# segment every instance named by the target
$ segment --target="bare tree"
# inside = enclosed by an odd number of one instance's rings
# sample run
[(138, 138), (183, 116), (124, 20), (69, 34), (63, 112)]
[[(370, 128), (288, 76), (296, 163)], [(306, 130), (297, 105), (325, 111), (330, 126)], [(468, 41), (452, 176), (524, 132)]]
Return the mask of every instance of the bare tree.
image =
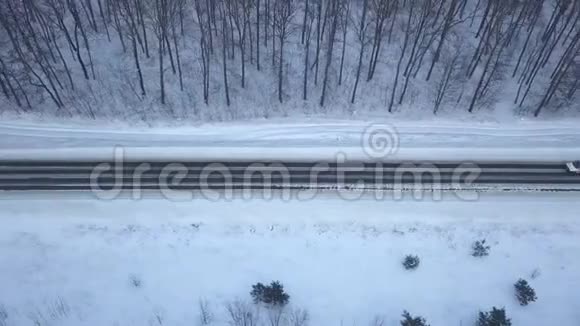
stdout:
[(396, 71), (392, 87), (390, 100), (388, 108), (388, 111), (391, 112), (394, 105), (395, 97), (396, 92), (400, 73), (402, 63), (406, 54), (410, 37), (412, 32), (412, 22), (413, 14), (417, 0), (409, 0), (409, 11), (408, 18), (406, 23), (403, 27), (404, 33), (404, 38), (403, 45), (399, 59), (396, 67)]
[(304, 10), (302, 27), (301, 38), (301, 44), (304, 45), (305, 41), (306, 34), (307, 28), (307, 22), (309, 18), (310, 14), (310, 11), (309, 0), (305, 0), (305, 6)]
[[(138, 24), (140, 24), (141, 28), (143, 43), (143, 49), (146, 56), (146, 58), (150, 58), (149, 46), (147, 32), (145, 17), (146, 6), (143, 5), (143, 1), (139, 0), (135, 0), (136, 7), (137, 11)], [(139, 37), (138, 40), (140, 39)]]
[(260, 71), (260, 20), (260, 15), (261, 9), (260, 4), (260, 0), (256, 0), (256, 52), (256, 56), (257, 70)]
[(22, 106), (19, 94), (17, 92), (11, 81), (11, 74), (4, 62), (0, 57), (0, 78), (1, 84), (6, 98), (9, 99), (14, 98), (15, 102), (20, 109)]
[(340, 25), (342, 32), (342, 44), (341, 59), (340, 64), (338, 85), (341, 85), (343, 76), (344, 62), (346, 49), (348, 28), (348, 23), (350, 19), (350, 10), (351, 8), (349, 0), (340, 0)]
[(330, 7), (331, 26), (329, 31), (327, 48), (326, 57), (326, 61), (323, 80), (322, 91), (320, 101), (320, 106), (323, 107), (324, 105), (328, 82), (328, 76), (330, 68), (332, 62), (332, 58), (338, 21), (339, 4), (339, 0), (330, 0), (329, 9)]
[(283, 101), (283, 77), (284, 55), (284, 48), (290, 31), (289, 30), (291, 22), (295, 13), (295, 4), (293, 0), (274, 0), (274, 22), (273, 29), (278, 41), (279, 45), (278, 77), (278, 99), (281, 104)]
[[(62, 108), (64, 104), (58, 88), (62, 89), (62, 84), (59, 80), (53, 65), (49, 61), (40, 45), (32, 35), (34, 28), (21, 21), (19, 17), (23, 17), (23, 13), (18, 13), (16, 5), (13, 0), (9, 0), (0, 5), (0, 24), (6, 33), (15, 54), (14, 60), (23, 66), (26, 73), (32, 80), (30, 84), (37, 88), (41, 89), (48, 94), (54, 103), (58, 108)], [(13, 78), (19, 89), (22, 89), (21, 84), (18, 78)], [(8, 71), (7, 66), (4, 62), (2, 63), (4, 74)]]
[(81, 51), (81, 48), (78, 42), (78, 37), (73, 37), (65, 23), (65, 17), (66, 11), (64, 4), (61, 0), (47, 0), (46, 3), (47, 6), (52, 9), (52, 19), (55, 20), (58, 27), (68, 42), (70, 48), (76, 56), (78, 62), (82, 69), (85, 79), (90, 79)]
[(87, 19), (95, 32), (98, 32), (98, 29), (92, 4), (92, 0), (83, 0), (85, 1), (80, 1), (80, 4), (87, 18)]
[[(247, 30), (250, 23), (249, 18), (249, 12), (251, 8), (251, 0), (233, 0), (228, 7), (229, 15), (234, 23), (237, 31), (238, 37), (238, 44), (241, 56), (241, 87), (245, 89), (245, 70), (246, 52), (246, 48)], [(251, 48), (251, 41), (250, 46)]]
[(452, 83), (459, 78), (456, 73), (458, 69), (458, 63), (460, 59), (460, 51), (456, 51), (454, 55), (450, 56), (446, 56), (443, 63), (444, 67), (440, 80), (436, 83), (436, 94), (434, 102), (433, 113), (436, 114), (452, 86)]
[(504, 20), (510, 6), (506, 3), (498, 3), (494, 6), (491, 21), (493, 22), (493, 26), (486, 28), (491, 48), (488, 52), (487, 59), (470, 103), (468, 111), (473, 112), (476, 102), (484, 97), (491, 83), (494, 79), (500, 65), (505, 60), (502, 56), (507, 45), (507, 36), (508, 34), (505, 29)]
[[(580, 1), (575, 0), (195, 0), (2, 0), (0, 6), (0, 96), (11, 103), (17, 112), (33, 111), (71, 117), (78, 114), (92, 118), (106, 111), (106, 95), (124, 97), (127, 86), (135, 98), (168, 104), (175, 88), (186, 90), (188, 81), (198, 78), (202, 85), (189, 92), (191, 98), (201, 98), (209, 106), (211, 83), (222, 79), (226, 105), (231, 105), (230, 95), (242, 96), (249, 83), (248, 64), (254, 65), (254, 49), (257, 71), (263, 70), (265, 57), (271, 60), (274, 74), (260, 73), (261, 78), (274, 79), (278, 101), (283, 102), (296, 91), (287, 87), (301, 87), (303, 101), (312, 100), (311, 89), (321, 83), (319, 105), (324, 106), (332, 94), (340, 97), (347, 96), (353, 104), (359, 99), (361, 75), (365, 72), (370, 94), (386, 86), (386, 107), (391, 111), (414, 95), (430, 97), (435, 115), (447, 105), (467, 104), (469, 112), (494, 103), (509, 73), (516, 85), (514, 103), (537, 116), (547, 109), (552, 110), (574, 106), (578, 100), (579, 76), (578, 56), (580, 20)], [(95, 53), (115, 55), (118, 46), (124, 50), (117, 56), (133, 65), (129, 70), (110, 71), (115, 65), (114, 58), (99, 59)], [(151, 97), (148, 83), (157, 73), (161, 97)], [(176, 105), (193, 105), (195, 101), (182, 96), (179, 101), (163, 107), (172, 114)], [(335, 92), (348, 80), (351, 70), (355, 74), (351, 92)], [(387, 84), (375, 78), (383, 65), (391, 75)], [(129, 98), (125, 106), (112, 114), (122, 113), (135, 107)], [(241, 85), (232, 86), (229, 80), (233, 77), (241, 76)], [(148, 114), (144, 109), (126, 115), (137, 114), (145, 120)], [(458, 43), (474, 44), (457, 52)], [(222, 77), (212, 75), (216, 68), (224, 73)], [(208, 117), (216, 115), (208, 108)], [(413, 89), (420, 86), (421, 93)]]
[(211, 35), (211, 26), (210, 9), (205, 1), (201, 0), (194, 0), (194, 4), (200, 31), (200, 48), (202, 64), (203, 86), (203, 96), (204, 102), (207, 106), (209, 103), (209, 91), (210, 69), (210, 53), (211, 55), (210, 47), (208, 43), (208, 35)]
[(578, 73), (580, 70), (580, 65), (577, 61), (577, 58), (580, 58), (580, 29), (574, 38), (567, 48), (552, 75), (551, 81), (549, 86), (536, 109), (533, 116), (538, 116), (543, 108), (548, 104), (549, 104), (553, 97), (560, 88), (562, 86), (566, 84), (562, 82), (567, 78), (571, 79), (571, 83), (572, 87), (566, 92), (566, 98), (571, 99), (577, 89), (580, 77)]
[[(171, 13), (170, 15), (170, 19), (171, 33), (173, 42), (173, 46), (175, 50), (176, 61), (179, 80), (180, 90), (182, 91), (184, 90), (182, 69), (181, 64), (181, 59), (179, 49), (179, 44), (178, 40), (183, 33), (177, 33), (177, 27), (178, 23), (182, 26), (182, 20), (185, 3), (185, 0), (174, 0), (170, 9)], [(179, 17), (179, 22), (177, 21)]]
[[(212, 323), (214, 316), (210, 308), (210, 306), (209, 302), (205, 299), (200, 299), (199, 302), (199, 317), (200, 325), (202, 326), (206, 326)], [(235, 307), (231, 306), (232, 310), (235, 311)]]
[(388, 17), (392, 16), (393, 22), (397, 18), (393, 15), (398, 5), (399, 0), (371, 0), (371, 12), (372, 22), (374, 26), (374, 33), (368, 72), (367, 81), (369, 81), (373, 78), (378, 61), (384, 34), (385, 23)]
[(363, 0), (362, 15), (360, 19), (360, 24), (357, 31), (357, 38), (360, 44), (359, 56), (356, 74), (355, 81), (352, 93), (351, 99), (351, 103), (354, 104), (355, 102), (356, 95), (361, 73), (363, 59), (364, 55), (365, 47), (367, 43), (367, 39), (366, 34), (368, 29), (368, 25), (366, 21), (367, 14), (368, 8), (368, 0)]
[(230, 323), (234, 326), (254, 326), (258, 325), (259, 315), (255, 308), (251, 304), (239, 301), (235, 301), (226, 304), (226, 309), (228, 313), (230, 319)]
[[(430, 78), (436, 63), (437, 63), (440, 58), (440, 56), (445, 40), (451, 28), (455, 18), (459, 12), (458, 4), (459, 0), (451, 0), (444, 23), (442, 29), (441, 35), (435, 52), (426, 78), (428, 82)], [(443, 2), (441, 6), (443, 6)]]
[(103, 26), (104, 26), (108, 41), (110, 42), (111, 40), (108, 24), (109, 23), (108, 19), (105, 15), (103, 8), (102, 2), (101, 0), (97, 0), (97, 1), (99, 12)]
[(289, 326), (308, 326), (310, 320), (310, 316), (307, 310), (297, 308), (299, 309), (294, 309), (289, 312), (289, 317), (288, 315), (289, 322)]
[(166, 49), (168, 33), (169, 33), (170, 17), (170, 4), (169, 2), (174, 0), (155, 0), (153, 12), (154, 30), (157, 38), (158, 48), (159, 74), (161, 104), (166, 104), (165, 77), (164, 58)]
[[(114, 28), (117, 32), (118, 37), (122, 47), (124, 54), (126, 51), (126, 45), (124, 39), (123, 32), (123, 28), (121, 25), (121, 21), (119, 17), (119, 5), (117, 1), (113, 0), (106, 0), (108, 4), (108, 6), (112, 9), (111, 11), (113, 16)], [(53, 1), (57, 1), (55, 0), (50, 0)]]
[(522, 60), (527, 49), (532, 36), (534, 33), (537, 21), (540, 18), (543, 0), (533, 0), (535, 1), (525, 2), (526, 4), (522, 11), (525, 12), (525, 16), (528, 21), (527, 34), (526, 38), (521, 50), (518, 58), (517, 63), (513, 71), (512, 77), (515, 77), (520, 66)]
[(78, 48), (79, 41), (78, 43), (78, 33), (80, 32), (82, 38), (84, 43), (87, 55), (89, 59), (89, 64), (91, 72), (93, 79), (96, 79), (95, 74), (92, 56), (88, 39), (87, 34), (81, 20), (77, 5), (75, 0), (66, 0), (68, 8), (73, 18), (75, 23), (74, 32), (75, 42)]
[(305, 27), (306, 27), (305, 31), (305, 56), (304, 61), (303, 84), (303, 100), (307, 101), (308, 97), (308, 81), (310, 60), (310, 49), (311, 41), (312, 37), (313, 23), (315, 19), (315, 13), (308, 8), (309, 4), (307, 0), (306, 5), (307, 5), (306, 12), (308, 12), (307, 21)]
[(321, 45), (323, 41), (324, 28), (325, 24), (323, 21), (326, 22), (326, 14), (327, 10), (325, 11), (324, 18), (322, 13), (324, 7), (324, 2), (329, 0), (317, 0), (316, 33), (316, 47), (314, 67), (315, 69), (314, 84), (317, 85), (318, 81), (319, 65), (320, 59)]
[(227, 58), (228, 38), (227, 34), (228, 22), (226, 17), (226, 13), (225, 4), (220, 3), (219, 7), (220, 17), (222, 25), (221, 27), (222, 43), (222, 62), (224, 85), (227, 106), (229, 107), (231, 103), (230, 99), (229, 90), (228, 78), (227, 65)]
[(129, 37), (131, 40), (133, 52), (133, 56), (137, 73), (139, 80), (139, 84), (141, 91), (141, 95), (144, 96), (146, 95), (143, 76), (140, 63), (138, 49), (137, 45), (138, 41), (137, 40), (139, 33), (136, 22), (137, 12), (137, 8), (134, 6), (135, 2), (128, 0), (119, 0), (119, 3), (122, 14), (123, 19), (129, 31)]
[[(436, 2), (429, 0), (422, 0), (422, 6), (418, 7), (419, 11), (418, 16), (412, 27), (410, 27), (411, 31), (410, 38), (412, 34), (412, 44), (411, 51), (408, 56), (408, 60), (403, 73), (404, 81), (403, 88), (399, 97), (398, 103), (402, 104), (404, 98), (407, 91), (412, 71), (416, 69), (420, 69), (420, 65), (422, 61), (418, 60), (420, 52), (419, 49), (422, 48), (426, 49), (431, 46), (425, 43), (430, 39), (426, 36), (430, 33), (429, 27), (436, 25), (431, 20), (432, 16), (431, 13), (435, 5), (436, 7)], [(438, 18), (436, 14), (435, 18)]]

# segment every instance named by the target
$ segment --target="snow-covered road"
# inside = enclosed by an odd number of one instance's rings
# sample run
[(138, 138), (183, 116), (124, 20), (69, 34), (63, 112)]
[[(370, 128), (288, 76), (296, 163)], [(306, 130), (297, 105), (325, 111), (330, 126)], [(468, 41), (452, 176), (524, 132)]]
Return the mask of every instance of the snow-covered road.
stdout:
[(340, 152), (346, 154), (348, 159), (363, 159), (368, 157), (364, 149), (365, 137), (369, 129), (387, 126), (388, 140), (396, 143), (396, 149), (388, 159), (511, 160), (537, 160), (566, 161), (576, 159), (580, 156), (580, 128), (574, 123), (567, 124), (561, 122), (556, 124), (523, 122), (515, 125), (473, 124), (450, 122), (387, 122), (380, 124), (361, 121), (326, 121), (295, 122), (287, 121), (274, 122), (259, 121), (200, 125), (196, 127), (181, 127), (146, 129), (115, 127), (67, 127), (55, 125), (27, 124), (19, 122), (5, 122), (0, 124), (0, 158), (8, 159), (25, 158), (53, 158), (60, 159), (111, 158), (114, 146), (124, 146), (127, 157), (168, 159), (172, 158), (217, 159), (255, 158), (272, 159), (324, 159), (333, 158)]
[[(402, 197), (366, 195), (346, 199), (328, 191), (307, 200), (258, 199), (244, 200), (242, 196), (218, 200), (196, 197), (192, 200), (170, 201), (144, 193), (142, 201), (124, 197), (111, 201), (96, 200), (93, 193), (9, 193), (0, 196), (0, 326), (38, 325), (47, 326), (159, 325), (189, 326), (199, 324), (199, 299), (205, 297), (215, 318), (212, 326), (231, 325), (225, 305), (233, 300), (248, 301), (252, 283), (280, 280), (290, 295), (290, 307), (308, 309), (312, 325), (369, 325), (376, 315), (384, 316), (385, 326), (398, 325), (403, 310), (425, 317), (432, 326), (473, 325), (479, 311), (504, 306), (514, 326), (576, 325), (580, 323), (580, 204), (577, 193), (483, 193), (468, 201), (453, 193), (443, 193), (440, 201), (407, 193)], [(369, 159), (368, 127), (378, 125), (364, 122), (256, 122), (202, 125), (197, 127), (142, 129), (48, 126), (3, 121), (0, 125), (0, 160), (45, 159), (73, 159), (112, 160), (115, 146), (123, 147), (124, 159), (193, 159), (198, 160), (227, 159), (330, 160), (340, 153), (348, 159)], [(468, 123), (379, 123), (379, 130), (387, 130), (386, 147), (393, 150), (388, 160), (568, 161), (580, 157), (580, 128), (572, 124), (468, 125)], [(524, 308), (515, 300), (513, 284), (520, 278), (527, 279), (537, 292), (538, 301)], [(477, 258), (471, 256), (473, 242), (484, 238), (491, 247), (489, 257)], [(418, 255), (422, 261), (416, 271), (407, 271), (400, 265), (404, 255)]]

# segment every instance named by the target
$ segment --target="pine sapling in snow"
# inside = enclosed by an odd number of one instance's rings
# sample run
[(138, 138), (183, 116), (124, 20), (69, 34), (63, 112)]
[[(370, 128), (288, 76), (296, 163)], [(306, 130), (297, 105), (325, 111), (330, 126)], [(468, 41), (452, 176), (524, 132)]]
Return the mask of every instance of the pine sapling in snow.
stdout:
[(274, 281), (269, 285), (265, 285), (261, 283), (258, 283), (252, 286), (251, 295), (255, 303), (263, 303), (268, 305), (277, 306), (284, 306), (288, 303), (289, 299), (289, 295), (285, 293), (283, 285), (279, 281)]
[(140, 288), (142, 285), (142, 281), (137, 275), (133, 274), (132, 273), (129, 277), (129, 279), (130, 285), (134, 287), (135, 288)]
[(489, 255), (490, 246), (486, 244), (486, 240), (484, 239), (479, 241), (479, 240), (475, 242), (472, 246), (473, 251), (472, 254), (473, 257), (484, 257)]
[(427, 321), (422, 317), (421, 316), (413, 317), (408, 311), (404, 311), (403, 315), (403, 320), (401, 320), (401, 326), (431, 326), (425, 322)]
[(479, 312), (479, 316), (477, 321), (476, 326), (511, 326), (511, 319), (507, 318), (505, 308), (498, 309), (494, 306), (491, 311), (487, 312)]
[(420, 260), (418, 256), (412, 255), (407, 255), (403, 261), (403, 266), (404, 266), (406, 270), (414, 270), (419, 266), (420, 262)]
[(536, 298), (535, 290), (529, 285), (527, 281), (523, 279), (520, 279), (514, 284), (516, 296), (521, 306), (526, 306), (531, 302), (532, 302), (536, 301), (537, 297)]

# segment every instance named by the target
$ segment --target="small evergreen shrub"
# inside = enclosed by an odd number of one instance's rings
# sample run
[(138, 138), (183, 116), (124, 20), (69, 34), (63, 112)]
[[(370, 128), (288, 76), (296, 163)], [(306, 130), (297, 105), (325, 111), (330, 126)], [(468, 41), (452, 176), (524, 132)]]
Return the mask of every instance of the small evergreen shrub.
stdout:
[(136, 275), (135, 274), (131, 274), (129, 277), (129, 282), (132, 287), (136, 288), (140, 288), (142, 285), (142, 280)]
[(490, 246), (486, 245), (486, 241), (484, 238), (483, 240), (479, 240), (474, 242), (472, 246), (472, 256), (475, 257), (484, 257), (489, 255)]
[(288, 303), (290, 296), (286, 293), (285, 293), (283, 285), (279, 281), (274, 281), (269, 285), (265, 285), (261, 283), (258, 283), (252, 286), (251, 295), (255, 303), (263, 303), (268, 305), (277, 306), (284, 306)]
[(529, 285), (527, 281), (523, 279), (520, 279), (514, 284), (516, 296), (521, 306), (526, 306), (530, 303), (536, 301), (537, 297), (536, 296), (535, 290)]
[(419, 267), (420, 261), (420, 260), (418, 256), (412, 255), (408, 255), (404, 258), (403, 262), (403, 266), (404, 266), (406, 270), (414, 270)]
[(498, 309), (494, 306), (491, 311), (487, 312), (479, 312), (479, 317), (477, 321), (476, 326), (511, 326), (511, 319), (507, 318), (505, 308)]
[(429, 324), (427, 324), (425, 319), (420, 316), (414, 317), (407, 311), (404, 311), (403, 315), (403, 320), (401, 320), (401, 326), (429, 326)]

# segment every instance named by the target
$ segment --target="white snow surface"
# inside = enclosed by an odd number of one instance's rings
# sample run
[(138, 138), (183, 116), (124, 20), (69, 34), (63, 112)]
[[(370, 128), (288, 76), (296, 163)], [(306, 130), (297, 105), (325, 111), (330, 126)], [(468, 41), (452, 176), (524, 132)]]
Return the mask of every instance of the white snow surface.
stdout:
[[(236, 299), (248, 301), (252, 283), (280, 280), (289, 294), (291, 307), (309, 310), (312, 325), (368, 325), (377, 314), (385, 317), (385, 326), (398, 326), (403, 309), (424, 317), (433, 326), (473, 325), (479, 310), (489, 310), (492, 306), (505, 307), (515, 326), (576, 325), (580, 324), (580, 202), (575, 194), (483, 194), (479, 200), (467, 202), (456, 199), (450, 194), (444, 201), (376, 200), (369, 198), (349, 202), (329, 193), (311, 201), (255, 200), (212, 201), (201, 199), (184, 202), (173, 202), (153, 199), (137, 201), (126, 199), (103, 201), (77, 196), (22, 196), (15, 194), (0, 202), (0, 303), (7, 315), (7, 326), (31, 325), (34, 320), (41, 320), (42, 325), (160, 325), (199, 325), (198, 299), (206, 298), (215, 317), (213, 325), (229, 325), (224, 304)], [(526, 278), (537, 292), (538, 300), (525, 308), (515, 300), (513, 284), (520, 278)], [(489, 257), (475, 258), (470, 255), (472, 242), (485, 238), (491, 247)], [(422, 260), (416, 271), (405, 271), (400, 262), (406, 254), (417, 254)], [(140, 287), (133, 286), (134, 279), (140, 280)]]
[(420, 159), (427, 160), (516, 160), (565, 161), (578, 159), (580, 155), (580, 129), (576, 120), (567, 123), (562, 121), (541, 123), (526, 121), (508, 124), (463, 122), (442, 120), (426, 121), (403, 121), (381, 120), (369, 121), (323, 120), (264, 120), (226, 123), (204, 124), (196, 126), (137, 128), (124, 125), (99, 126), (46, 124), (18, 121), (5, 121), (0, 124), (0, 159), (112, 159), (114, 147), (122, 147), (128, 159), (255, 159), (300, 160), (334, 159), (340, 153), (345, 154), (347, 159), (368, 159), (365, 147), (369, 145), (364, 133), (372, 128), (390, 128), (387, 140), (394, 149), (387, 159), (394, 160)]

